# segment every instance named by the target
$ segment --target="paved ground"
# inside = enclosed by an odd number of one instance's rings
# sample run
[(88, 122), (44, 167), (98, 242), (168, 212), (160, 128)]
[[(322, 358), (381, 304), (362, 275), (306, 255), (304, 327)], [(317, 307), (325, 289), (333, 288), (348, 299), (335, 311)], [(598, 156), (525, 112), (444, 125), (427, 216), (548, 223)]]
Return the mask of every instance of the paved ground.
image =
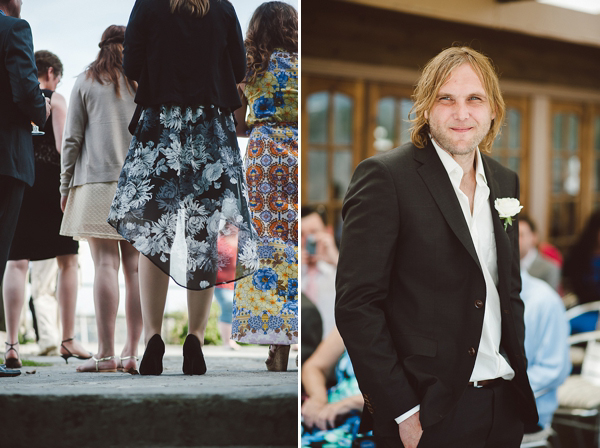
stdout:
[[(33, 343), (22, 348), (24, 359), (53, 363), (48, 367), (23, 367), (21, 377), (0, 379), (0, 446), (52, 447), (85, 446), (91, 447), (132, 446), (162, 447), (173, 446), (250, 446), (273, 447), (296, 446), (298, 433), (298, 371), (292, 353), (287, 372), (268, 372), (264, 367), (267, 347), (245, 347), (236, 352), (213, 346), (205, 347), (208, 373), (201, 376), (184, 376), (181, 371), (182, 361), (181, 347), (167, 346), (163, 374), (155, 377), (113, 373), (77, 373), (74, 368), (83, 361), (71, 361), (67, 366), (60, 357), (39, 357), (26, 354), (37, 349)], [(5, 445), (9, 429), (22, 436)]]

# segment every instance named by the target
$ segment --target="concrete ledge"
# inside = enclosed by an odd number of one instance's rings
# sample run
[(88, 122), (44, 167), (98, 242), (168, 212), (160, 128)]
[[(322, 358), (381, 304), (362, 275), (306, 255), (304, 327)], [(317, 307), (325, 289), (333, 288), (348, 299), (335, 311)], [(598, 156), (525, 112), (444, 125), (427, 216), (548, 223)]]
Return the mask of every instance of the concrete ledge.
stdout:
[(28, 357), (36, 361), (53, 363), (52, 367), (24, 367), (20, 377), (0, 379), (0, 429), (4, 443), (8, 433), (17, 435), (6, 446), (22, 447), (102, 447), (131, 446), (158, 447), (235, 446), (286, 447), (297, 446), (298, 426), (297, 369), (292, 358), (288, 366), (289, 372), (267, 372), (264, 366), (265, 347), (244, 348), (240, 353), (227, 352), (219, 348), (207, 347), (205, 353), (209, 372), (201, 376), (186, 376), (181, 373), (182, 356), (165, 356), (164, 373), (158, 377), (133, 375), (122, 373), (76, 373), (74, 367), (84, 361), (77, 361), (66, 366), (60, 358)]

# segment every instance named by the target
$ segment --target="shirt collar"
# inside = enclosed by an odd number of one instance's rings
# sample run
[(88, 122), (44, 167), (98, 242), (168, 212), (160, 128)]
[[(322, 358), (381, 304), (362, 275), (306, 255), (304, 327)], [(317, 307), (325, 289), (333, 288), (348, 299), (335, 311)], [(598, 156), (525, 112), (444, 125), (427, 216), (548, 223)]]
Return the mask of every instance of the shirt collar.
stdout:
[[(442, 163), (450, 178), (452, 178), (452, 173), (456, 171), (460, 174), (461, 180), (464, 173), (461, 166), (456, 161), (449, 153), (442, 149), (434, 139), (430, 137), (430, 139)], [(483, 182), (484, 185), (487, 185), (487, 180), (484, 169), (480, 152), (478, 148), (476, 150), (476, 179), (478, 183)]]

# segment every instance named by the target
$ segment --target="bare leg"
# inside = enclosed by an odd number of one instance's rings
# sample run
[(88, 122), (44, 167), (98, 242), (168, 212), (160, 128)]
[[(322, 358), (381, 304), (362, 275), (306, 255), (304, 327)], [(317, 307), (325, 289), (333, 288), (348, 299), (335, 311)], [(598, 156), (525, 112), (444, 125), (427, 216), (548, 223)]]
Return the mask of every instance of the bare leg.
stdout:
[(193, 334), (198, 338), (202, 346), (204, 345), (204, 337), (209, 317), (213, 294), (213, 288), (199, 291), (187, 290), (188, 320), (188, 334)]
[[(126, 289), (125, 307), (126, 311), (127, 333), (126, 343), (121, 353), (121, 357), (137, 356), (137, 348), (143, 327), (141, 306), (140, 301), (140, 293), (138, 269), (139, 253), (131, 244), (125, 241), (121, 241), (120, 245)], [(121, 362), (125, 371), (137, 367), (135, 359), (127, 359)]]
[[(77, 255), (70, 255), (56, 256), (58, 267), (57, 291), (56, 293), (59, 305), (62, 327), (62, 341), (73, 339), (63, 343), (71, 353), (86, 357), (90, 355), (88, 353), (78, 341), (74, 340), (75, 326), (75, 311), (76, 309), (78, 280), (77, 276), (78, 272)], [(60, 353), (65, 354), (69, 353), (61, 346)]]
[[(3, 284), (3, 296), (7, 335), (7, 343), (12, 344), (18, 343), (18, 333), (21, 314), (24, 305), (25, 285), (26, 277), (28, 269), (29, 260), (9, 260), (6, 265)], [(18, 358), (17, 353), (13, 350), (6, 352), (6, 359), (14, 358)], [(14, 349), (18, 349), (18, 344)], [(8, 349), (9, 345), (4, 347)]]
[[(88, 238), (95, 269), (94, 282), (94, 299), (99, 341), (96, 359), (114, 356), (114, 333), (119, 300), (118, 271), (120, 263), (118, 241), (98, 238)], [(90, 360), (78, 367), (77, 371), (95, 371), (96, 365), (94, 360)], [(116, 369), (117, 364), (115, 359), (99, 363), (99, 369)]]
[(239, 350), (240, 348), (239, 344), (235, 341), (231, 339), (232, 327), (232, 323), (220, 322), (219, 321), (218, 326), (222, 341), (222, 345), (228, 348), (235, 350)]
[(146, 345), (153, 335), (157, 334), (161, 335), (161, 332), (169, 279), (168, 275), (166, 274), (144, 255), (139, 254), (139, 279), (142, 319), (143, 317), (144, 340)]

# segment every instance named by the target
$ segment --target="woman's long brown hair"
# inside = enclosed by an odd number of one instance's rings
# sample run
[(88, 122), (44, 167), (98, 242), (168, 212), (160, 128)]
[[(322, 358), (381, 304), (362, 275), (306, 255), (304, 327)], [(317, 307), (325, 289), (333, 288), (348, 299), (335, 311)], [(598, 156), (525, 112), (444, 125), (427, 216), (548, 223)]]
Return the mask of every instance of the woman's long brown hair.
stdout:
[(289, 52), (298, 52), (298, 13), (294, 7), (281, 1), (272, 1), (261, 4), (254, 12), (250, 21), (245, 41), (247, 56), (246, 83), (252, 83), (260, 75), (266, 72), (273, 49), (280, 48)]
[[(106, 82), (113, 84), (117, 97), (121, 98), (120, 91), (120, 76), (124, 74), (122, 65), (123, 61), (123, 45), (126, 27), (124, 26), (111, 25), (103, 33), (99, 44), (100, 50), (96, 59), (87, 69), (86, 74), (86, 78), (91, 78), (103, 85)], [(127, 89), (130, 93), (134, 93), (137, 89), (137, 83), (125, 76)]]
[(170, 0), (171, 13), (174, 13), (176, 11), (182, 11), (190, 14), (196, 16), (203, 17), (208, 13), (210, 6), (209, 0)]

